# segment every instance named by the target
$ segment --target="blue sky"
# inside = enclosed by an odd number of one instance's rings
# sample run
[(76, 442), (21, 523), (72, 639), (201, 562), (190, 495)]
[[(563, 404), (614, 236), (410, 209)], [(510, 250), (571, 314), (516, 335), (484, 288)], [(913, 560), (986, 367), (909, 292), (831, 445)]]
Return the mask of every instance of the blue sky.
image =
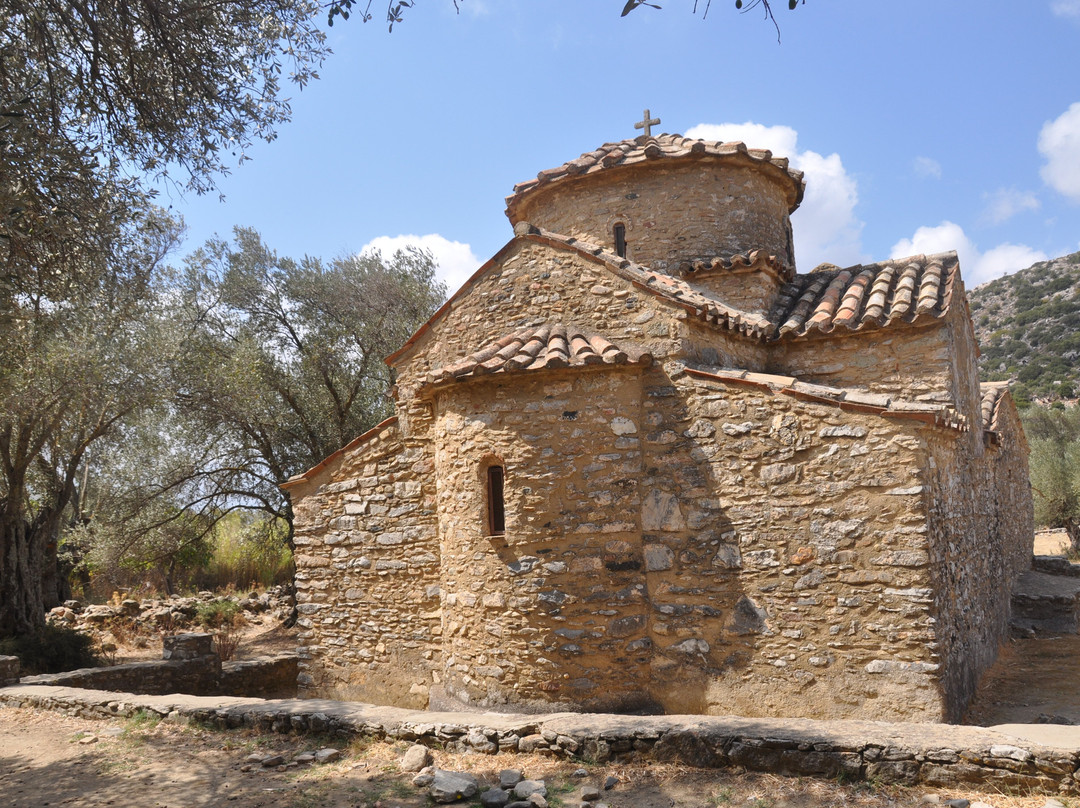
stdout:
[(623, 0), (459, 0), (420, 0), (391, 34), (379, 20), (338, 22), (328, 33), (334, 53), (322, 67), (320, 81), (292, 93), (293, 121), (219, 184), (226, 199), (163, 195), (189, 226), (185, 252), (237, 225), (254, 227), (281, 255), (330, 257), (375, 246), (390, 251), (408, 238), (434, 250), (452, 290), (512, 236), (502, 201), (514, 184), (607, 142), (633, 137), (644, 107), (663, 120), (658, 131), (725, 140), (738, 139), (789, 157), (807, 174), (807, 199), (793, 217), (798, 267), (804, 273), (823, 260), (842, 265), (956, 248), (968, 287), (1042, 259), (1080, 250), (1080, 0), (810, 0), (792, 12), (776, 0), (782, 43), (758, 10), (737, 13), (733, 0), (715, 0), (706, 18), (692, 12), (693, 0), (659, 0), (663, 11), (643, 7), (620, 19)]

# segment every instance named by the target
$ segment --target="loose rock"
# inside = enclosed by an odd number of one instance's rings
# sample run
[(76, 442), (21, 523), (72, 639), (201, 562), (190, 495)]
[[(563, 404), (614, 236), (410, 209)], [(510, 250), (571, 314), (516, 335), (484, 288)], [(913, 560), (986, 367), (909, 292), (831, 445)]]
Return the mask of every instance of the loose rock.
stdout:
[(499, 784), (502, 789), (512, 789), (524, 779), (522, 771), (515, 769), (503, 769), (499, 775)]
[(418, 772), (433, 763), (433, 757), (431, 752), (427, 747), (417, 744), (412, 746), (407, 750), (400, 763), (400, 767), (402, 771), (411, 772)]
[(341, 759), (341, 753), (339, 750), (331, 748), (324, 748), (319, 750), (315, 754), (315, 761), (320, 764), (332, 762)]
[(546, 797), (547, 791), (545, 782), (541, 780), (523, 780), (515, 785), (513, 792), (515, 797), (520, 800), (528, 800), (530, 795), (538, 793), (542, 796)]
[(494, 787), (484, 792), (480, 795), (480, 804), (486, 808), (503, 808), (510, 800), (510, 793), (498, 787)]
[(430, 795), (435, 802), (446, 804), (473, 797), (477, 794), (479, 787), (477, 779), (473, 776), (468, 774), (437, 769), (436, 768), (430, 788)]

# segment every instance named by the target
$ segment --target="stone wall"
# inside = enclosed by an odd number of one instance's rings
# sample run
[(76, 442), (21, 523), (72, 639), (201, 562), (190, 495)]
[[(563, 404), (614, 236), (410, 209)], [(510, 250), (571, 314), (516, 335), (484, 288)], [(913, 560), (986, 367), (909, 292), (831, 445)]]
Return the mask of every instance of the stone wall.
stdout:
[(224, 662), (221, 666), (221, 675), (217, 693), (226, 696), (239, 696), (255, 698), (291, 698), (296, 696), (298, 671), (298, 658), (296, 654), (280, 654), (276, 656), (248, 660)]
[(934, 434), (929, 441), (932, 461), (924, 483), (929, 512), (927, 528), (939, 649), (942, 665), (941, 680), (947, 707), (943, 720), (959, 721), (983, 674), (995, 660), (1000, 644), (1007, 639), (1011, 592), (1018, 576), (1030, 566), (1034, 531), (1031, 492), (1027, 474), (1027, 447), (1016, 410), (1009, 397), (1003, 404), (998, 441), (974, 459), (976, 441), (982, 450), (983, 434), (968, 432), (951, 439), (944, 433)]
[[(642, 165), (624, 169), (611, 169), (576, 181), (564, 180), (555, 187), (533, 191), (519, 203), (513, 222), (525, 221), (545, 229), (600, 244), (614, 251), (614, 224), (625, 224), (628, 259), (674, 274), (680, 261), (708, 259), (761, 249), (792, 269), (794, 265), (787, 197), (791, 192), (791, 180), (771, 177), (749, 165), (734, 166), (721, 160), (701, 160), (677, 166)], [(724, 283), (718, 283), (715, 290), (724, 295)]]
[(55, 674), (47, 674), (23, 677), (21, 684), (67, 687), (150, 695), (185, 694), (200, 696), (238, 696), (258, 698), (288, 698), (296, 695), (297, 659), (296, 654), (282, 654), (272, 657), (222, 663), (216, 652), (203, 656), (139, 662), (106, 667), (81, 669)]
[[(532, 378), (452, 386), (436, 395), (437, 417), (433, 434), (439, 495), (446, 693), (465, 703), (481, 706), (512, 703), (526, 709), (556, 703), (581, 709), (637, 710), (647, 702), (647, 597), (642, 572), (640, 506), (642, 467), (640, 416), (643, 383), (637, 370), (605, 370), (589, 372), (571, 371)], [(488, 535), (483, 471), (490, 461), (506, 467), (506, 535)]]
[(417, 706), (426, 706), (433, 671), (441, 669), (439, 637), (441, 633), (439, 575), (440, 559), (434, 503), (433, 457), (424, 446), (404, 440), (397, 426), (389, 423), (335, 460), (318, 479), (293, 491), (297, 526), (295, 556), (300, 655), (299, 693), (303, 696), (318, 696)]
[(666, 708), (748, 715), (938, 719), (943, 711), (935, 681), (934, 638), (919, 480), (925, 460), (924, 424), (850, 412), (780, 394), (760, 385), (691, 377), (674, 370), (669, 395), (653, 397), (645, 420), (657, 427), (646, 436), (646, 465), (660, 473), (642, 480), (662, 518), (652, 520), (645, 540), (652, 553), (653, 638), (658, 647), (653, 667), (653, 688), (674, 695)]
[(402, 406), (402, 430), (409, 435), (416, 433), (409, 419), (418, 393), (430, 371), (458, 360), (511, 332), (527, 322), (564, 322), (604, 336), (613, 343), (638, 346), (658, 358), (677, 353), (682, 335), (675, 315), (678, 310), (571, 249), (519, 239), (512, 241), (466, 294), (452, 301), (434, 327), (418, 336), (411, 351), (393, 362), (398, 372), (397, 397)]
[[(445, 665), (434, 703), (446, 696), (480, 707), (623, 709), (650, 707), (671, 712), (738, 712), (745, 715), (942, 719), (947, 709), (939, 688), (922, 478), (929, 453), (926, 436), (936, 430), (920, 421), (841, 411), (837, 406), (799, 400), (759, 385), (690, 377), (677, 364), (645, 372), (573, 371), (452, 386), (436, 393), (433, 439), (436, 449)], [(485, 536), (482, 468), (489, 459), (506, 465), (506, 536)]]
[(912, 400), (924, 397), (953, 401), (953, 350), (950, 339), (943, 338), (941, 322), (924, 328), (896, 329), (886, 337), (875, 331), (778, 341), (769, 345), (766, 372), (797, 377), (801, 380), (838, 387), (854, 388)]
[(132, 663), (108, 667), (79, 669), (57, 674), (46, 674), (22, 677), (21, 683), (72, 687), (97, 690), (118, 691), (153, 695), (173, 693), (185, 693), (195, 695), (217, 695), (221, 678), (221, 662), (216, 653), (201, 657)]
[(14, 656), (0, 656), (0, 686), (16, 683), (19, 681), (21, 667), (19, 658)]
[(50, 687), (14, 686), (0, 689), (0, 705), (51, 710), (84, 718), (117, 719), (148, 710), (171, 722), (200, 722), (225, 730), (245, 727), (260, 732), (338, 734), (422, 743), (455, 752), (490, 754), (523, 752), (590, 760), (598, 763), (643, 758), (707, 768), (733, 767), (782, 775), (868, 780), (877, 785), (897, 783), (944, 787), (979, 783), (988, 790), (1080, 794), (1080, 750), (1043, 745), (1007, 733), (976, 727), (871, 722), (688, 716), (549, 715), (433, 713), (346, 703), (183, 697), (139, 696)]

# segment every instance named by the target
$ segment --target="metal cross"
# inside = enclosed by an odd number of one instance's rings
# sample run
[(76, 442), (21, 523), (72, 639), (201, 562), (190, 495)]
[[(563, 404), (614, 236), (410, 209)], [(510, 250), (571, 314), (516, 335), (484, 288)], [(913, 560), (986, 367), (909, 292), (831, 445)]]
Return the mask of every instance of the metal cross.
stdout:
[(644, 120), (634, 124), (634, 129), (643, 129), (645, 137), (651, 137), (651, 126), (658, 126), (661, 122), (659, 118), (650, 118), (651, 113), (649, 109), (644, 109)]

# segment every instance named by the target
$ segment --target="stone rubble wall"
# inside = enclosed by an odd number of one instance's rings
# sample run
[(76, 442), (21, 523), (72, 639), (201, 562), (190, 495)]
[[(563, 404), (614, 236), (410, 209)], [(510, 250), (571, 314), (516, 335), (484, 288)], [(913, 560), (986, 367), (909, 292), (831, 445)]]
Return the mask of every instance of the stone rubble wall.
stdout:
[(943, 720), (959, 721), (984, 672), (995, 662), (999, 646), (1009, 638), (1010, 597), (1019, 576), (1030, 567), (1034, 530), (1033, 507), (1028, 472), (1028, 452), (1017, 410), (1008, 396), (999, 409), (999, 444), (987, 446), (979, 457), (973, 457), (983, 446), (982, 434), (963, 433), (950, 440), (943, 432), (929, 440), (932, 463), (926, 476), (925, 494), (929, 509), (928, 536), (935, 605), (936, 629), (942, 666), (942, 684), (948, 708)]
[(55, 674), (45, 674), (22, 677), (21, 684), (50, 685), (108, 691), (121, 691), (152, 695), (179, 693), (210, 696), (219, 694), (222, 675), (222, 663), (217, 654), (213, 653), (206, 656), (184, 659), (157, 660), (97, 668), (86, 668)]
[(294, 492), (297, 602), (300, 652), (299, 695), (390, 702), (417, 707), (426, 706), (433, 672), (442, 667), (439, 653), (441, 628), (439, 576), (440, 559), (434, 503), (435, 489), (431, 452), (421, 444), (403, 439), (399, 428), (392, 423), (347, 453), (315, 481)]
[[(600, 333), (616, 345), (640, 347), (659, 359), (678, 353), (682, 335), (676, 317), (677, 309), (575, 252), (524, 240), (511, 243), (500, 261), (477, 280), (467, 294), (452, 302), (449, 310), (417, 341), (411, 353), (396, 362), (399, 410), (412, 413), (416, 397), (429, 372), (462, 358), (520, 327), (524, 322), (561, 322), (573, 324), (593, 333)], [(411, 420), (403, 416), (402, 431), (412, 436)]]
[(1080, 745), (1058, 748), (1027, 741), (1002, 731), (973, 727), (875, 722), (693, 716), (632, 716), (566, 713), (549, 715), (434, 713), (353, 703), (135, 695), (121, 692), (106, 693), (69, 688), (18, 685), (0, 689), (0, 705), (53, 710), (63, 714), (92, 719), (124, 719), (148, 710), (174, 722), (199, 722), (224, 730), (244, 727), (265, 732), (294, 733), (314, 732), (415, 742), (459, 752), (522, 752), (591, 760), (601, 763), (632, 757), (682, 763), (701, 768), (734, 767), (777, 774), (946, 787), (968, 784), (1006, 792), (1080, 794)]
[(911, 400), (927, 400), (956, 403), (953, 379), (953, 348), (948, 339), (943, 338), (941, 323), (936, 321), (930, 328), (895, 328), (886, 340), (878, 330), (865, 333), (847, 333), (771, 343), (766, 366), (768, 373), (795, 376), (801, 381), (854, 389)]
[(20, 678), (21, 663), (18, 657), (5, 655), (0, 657), (0, 686), (18, 683)]
[[(581, 709), (634, 710), (648, 703), (647, 600), (643, 571), (640, 519), (641, 439), (639, 432), (642, 384), (638, 369), (575, 371), (454, 386), (436, 395), (437, 417), (434, 431), (443, 567), (442, 573), (445, 667), (444, 691), (461, 702), (483, 707), (511, 702), (521, 709), (544, 709), (548, 701), (572, 704)], [(505, 466), (506, 535), (487, 535), (484, 472), (489, 461)]]
[(106, 691), (119, 691), (149, 695), (180, 693), (202, 696), (249, 696), (261, 698), (282, 698), (294, 696), (296, 692), (297, 658), (296, 654), (279, 654), (275, 656), (241, 661), (222, 662), (215, 652), (204, 656), (132, 663), (108, 667), (79, 669), (62, 673), (28, 676), (1, 683), (54, 686)]
[(681, 341), (678, 352), (672, 355), (691, 366), (722, 368), (763, 369), (768, 366), (769, 349), (767, 345), (730, 332), (720, 332), (715, 328), (694, 318), (687, 317), (679, 323)]
[(284, 653), (273, 656), (249, 660), (222, 662), (221, 678), (215, 694), (227, 696), (241, 696), (272, 699), (279, 698), (291, 698), (296, 696), (299, 658), (295, 653)]
[[(535, 191), (517, 207), (516, 220), (615, 249), (613, 230), (615, 223), (625, 224), (628, 259), (674, 275), (680, 262), (715, 258), (762, 249), (788, 267), (795, 265), (786, 197), (789, 189), (753, 168), (697, 161), (687, 165), (659, 167), (643, 163), (640, 169), (610, 170), (575, 182), (565, 181), (547, 191)], [(719, 278), (715, 284), (703, 283), (722, 298), (741, 283), (743, 278)]]
[(650, 633), (657, 650), (652, 663), (652, 686), (668, 711), (830, 718), (857, 717), (933, 721), (942, 717), (923, 521), (926, 517), (919, 486), (926, 455), (923, 423), (844, 411), (827, 404), (800, 400), (754, 384), (690, 377), (674, 365), (668, 385), (654, 387), (646, 404), (644, 446), (649, 474), (643, 478), (643, 529), (652, 613)]

